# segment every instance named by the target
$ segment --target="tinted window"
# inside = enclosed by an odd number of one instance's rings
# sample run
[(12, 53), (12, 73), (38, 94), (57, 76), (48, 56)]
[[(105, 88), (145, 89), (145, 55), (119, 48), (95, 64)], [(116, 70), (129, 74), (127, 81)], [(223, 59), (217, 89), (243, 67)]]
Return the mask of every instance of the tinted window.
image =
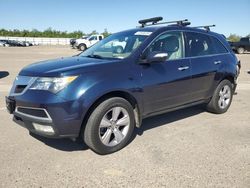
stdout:
[(170, 60), (179, 59), (183, 57), (183, 51), (184, 53), (183, 46), (183, 40), (182, 33), (178, 32), (168, 32), (164, 34), (163, 34), (156, 38), (153, 42), (149, 47), (146, 52), (147, 54), (153, 52), (159, 52), (167, 53), (168, 55), (168, 59)]
[(213, 37), (211, 37), (211, 38), (213, 42), (213, 44), (217, 55), (218, 54), (227, 53), (228, 51), (224, 46), (217, 38)]
[(241, 41), (244, 42), (249, 42), (249, 38), (241, 38)]
[(209, 36), (208, 36), (204, 34), (196, 33), (192, 32), (188, 32), (186, 33), (187, 47), (187, 52), (188, 50), (187, 57), (203, 56), (213, 54), (215, 53), (215, 51), (213, 47), (212, 43)]

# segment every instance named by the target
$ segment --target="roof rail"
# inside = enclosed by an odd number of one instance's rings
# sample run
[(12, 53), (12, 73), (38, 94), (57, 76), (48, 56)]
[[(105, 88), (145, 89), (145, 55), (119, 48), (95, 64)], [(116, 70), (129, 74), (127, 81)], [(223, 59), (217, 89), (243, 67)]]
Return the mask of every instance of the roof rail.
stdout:
[[(139, 25), (140, 23), (142, 28), (146, 26), (158, 25), (167, 24), (175, 23), (180, 26), (186, 26), (191, 24), (192, 23), (188, 22), (188, 19), (174, 21), (162, 22), (159, 23), (159, 21), (161, 21), (164, 19), (161, 17), (154, 17), (152, 18), (140, 20), (138, 21)], [(147, 24), (150, 23), (152, 24)]]
[(215, 27), (217, 25), (207, 25), (203, 26), (197, 26), (192, 28), (203, 28), (207, 31), (210, 31), (210, 27)]

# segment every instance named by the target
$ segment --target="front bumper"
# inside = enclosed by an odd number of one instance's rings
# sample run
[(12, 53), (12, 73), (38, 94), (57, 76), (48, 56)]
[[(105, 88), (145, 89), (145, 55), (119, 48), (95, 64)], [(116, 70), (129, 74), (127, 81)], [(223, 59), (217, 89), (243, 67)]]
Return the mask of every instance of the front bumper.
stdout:
[(79, 101), (66, 101), (62, 98), (49, 92), (43, 91), (28, 91), (22, 95), (16, 96), (6, 97), (6, 106), (11, 114), (13, 112), (13, 121), (22, 126), (28, 129), (29, 131), (42, 136), (53, 138), (69, 137), (71, 138), (78, 137), (81, 127), (82, 122), (83, 106)]

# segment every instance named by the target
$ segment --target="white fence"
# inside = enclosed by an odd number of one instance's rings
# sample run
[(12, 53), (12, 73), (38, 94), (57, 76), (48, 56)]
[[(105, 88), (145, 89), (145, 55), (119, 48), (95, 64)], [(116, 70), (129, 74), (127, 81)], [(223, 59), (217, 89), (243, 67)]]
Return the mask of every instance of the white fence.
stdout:
[(70, 43), (70, 38), (50, 38), (34, 37), (8, 37), (0, 36), (0, 40), (2, 39), (9, 40), (26, 41), (30, 42), (35, 45), (69, 45)]

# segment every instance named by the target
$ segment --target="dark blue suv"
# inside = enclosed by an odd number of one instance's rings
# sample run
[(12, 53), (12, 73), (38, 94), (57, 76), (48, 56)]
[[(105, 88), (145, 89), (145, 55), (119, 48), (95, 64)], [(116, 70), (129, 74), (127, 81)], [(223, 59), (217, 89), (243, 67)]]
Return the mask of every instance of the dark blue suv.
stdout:
[(80, 54), (76, 56), (45, 61), (30, 65), (22, 69), (16, 78), (9, 95), (6, 99), (7, 109), (14, 115), (13, 120), (17, 123), (25, 127), (31, 132), (48, 137), (60, 138), (65, 137), (75, 138), (82, 137), (85, 142), (91, 149), (100, 154), (106, 154), (114, 152), (122, 148), (128, 143), (135, 127), (140, 127), (143, 118), (194, 105), (205, 103), (208, 111), (219, 114), (227, 111), (231, 103), (236, 84), (236, 80), (239, 72), (240, 65), (226, 40), (222, 35), (209, 31), (207, 27), (203, 29), (189, 27), (185, 19), (169, 25), (148, 27), (160, 23), (161, 18), (154, 18), (140, 21), (141, 27), (121, 32), (111, 35)]

